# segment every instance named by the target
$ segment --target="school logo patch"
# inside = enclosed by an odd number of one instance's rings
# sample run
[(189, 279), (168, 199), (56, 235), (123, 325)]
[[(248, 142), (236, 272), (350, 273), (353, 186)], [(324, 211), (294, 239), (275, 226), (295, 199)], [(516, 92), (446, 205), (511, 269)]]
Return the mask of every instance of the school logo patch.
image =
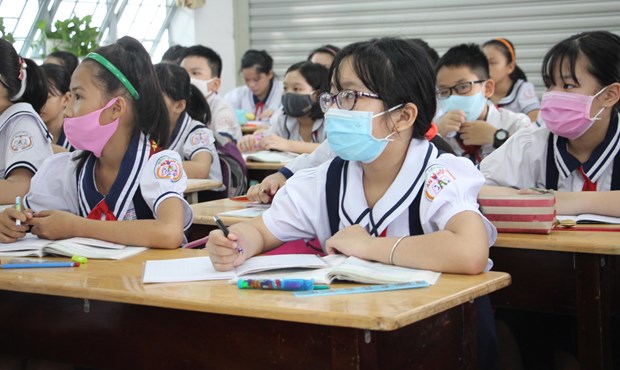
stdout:
[(432, 202), (436, 196), (451, 182), (456, 178), (448, 171), (446, 167), (442, 165), (437, 164), (430, 167), (426, 170), (425, 195)]
[(33, 145), (33, 139), (29, 132), (22, 131), (17, 133), (11, 138), (10, 147), (11, 151), (16, 153), (24, 151), (30, 149)]
[(183, 172), (182, 166), (179, 162), (174, 159), (167, 156), (163, 156), (156, 162), (155, 169), (155, 178), (160, 179), (169, 179), (173, 182), (176, 182), (181, 179)]
[(204, 146), (208, 144), (208, 135), (206, 132), (202, 131), (199, 131), (192, 133), (190, 137), (190, 142), (192, 146)]

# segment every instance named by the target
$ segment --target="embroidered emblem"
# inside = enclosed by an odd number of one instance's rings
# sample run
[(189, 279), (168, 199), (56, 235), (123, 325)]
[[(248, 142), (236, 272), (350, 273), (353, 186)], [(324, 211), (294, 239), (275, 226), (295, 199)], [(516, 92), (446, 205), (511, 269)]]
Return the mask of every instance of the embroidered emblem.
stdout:
[(192, 146), (204, 146), (208, 144), (208, 137), (206, 132), (202, 131), (195, 131), (190, 137), (190, 142)]
[(33, 145), (33, 139), (30, 133), (23, 131), (18, 132), (12, 137), (10, 145), (11, 151), (16, 153), (24, 151), (30, 149)]
[(426, 171), (425, 192), (425, 196), (431, 201), (451, 182), (456, 178), (444, 167), (446, 166), (436, 164), (429, 167)]
[(183, 171), (181, 164), (174, 159), (167, 156), (162, 156), (157, 162), (155, 166), (155, 178), (160, 179), (169, 179), (173, 182), (177, 182), (182, 177)]

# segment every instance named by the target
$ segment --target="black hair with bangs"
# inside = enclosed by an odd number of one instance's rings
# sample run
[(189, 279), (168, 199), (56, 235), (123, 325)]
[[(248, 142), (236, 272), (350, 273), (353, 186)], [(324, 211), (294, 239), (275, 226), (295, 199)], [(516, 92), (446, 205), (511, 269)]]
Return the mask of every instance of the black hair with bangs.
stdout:
[(398, 38), (385, 37), (362, 42), (353, 43), (343, 48), (336, 56), (330, 69), (329, 78), (338, 90), (342, 89), (340, 82), (340, 68), (344, 59), (349, 59), (355, 73), (365, 86), (372, 92), (379, 95), (383, 102), (385, 111), (400, 104), (412, 103), (416, 105), (418, 112), (413, 128), (413, 137), (422, 139), (428, 130), (436, 110), (435, 83), (435, 73), (427, 53), (420, 46), (406, 40)]

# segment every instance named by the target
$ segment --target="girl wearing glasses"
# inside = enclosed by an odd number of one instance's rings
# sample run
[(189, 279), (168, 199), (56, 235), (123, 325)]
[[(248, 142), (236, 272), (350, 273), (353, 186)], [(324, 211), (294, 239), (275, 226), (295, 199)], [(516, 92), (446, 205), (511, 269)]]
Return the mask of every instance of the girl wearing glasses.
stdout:
[(285, 93), (282, 97), (282, 110), (273, 117), (271, 126), (268, 130), (250, 135), (245, 135), (238, 144), (241, 151), (246, 152), (260, 149), (284, 151), (296, 153), (311, 153), (325, 140), (324, 121), (324, 114), (315, 96), (328, 89), (328, 70), (322, 65), (305, 61), (294, 64), (287, 70), (284, 80), (284, 89)]
[[(221, 231), (212, 231), (206, 246), (216, 270), (229, 270), (253, 256), (273, 249), (287, 241), (317, 238), (327, 254), (339, 253), (388, 264), (452, 273), (477, 274), (489, 269), (488, 248), (495, 240), (496, 230), (478, 210), (476, 197), (485, 180), (469, 160), (441, 153), (425, 137), (436, 109), (434, 71), (425, 52), (418, 46), (401, 39), (383, 38), (349, 45), (338, 54), (330, 71), (331, 94), (322, 94), (320, 100), (325, 113), (327, 137), (330, 146), (338, 157), (317, 167), (299, 171), (277, 193), (270, 208), (260, 217), (232, 226), (227, 238)], [(480, 306), (487, 335), (495, 335), (489, 303), (483, 300)], [(481, 342), (482, 353), (496, 353), (496, 350)], [(243, 248), (243, 253), (238, 252), (237, 247)]]

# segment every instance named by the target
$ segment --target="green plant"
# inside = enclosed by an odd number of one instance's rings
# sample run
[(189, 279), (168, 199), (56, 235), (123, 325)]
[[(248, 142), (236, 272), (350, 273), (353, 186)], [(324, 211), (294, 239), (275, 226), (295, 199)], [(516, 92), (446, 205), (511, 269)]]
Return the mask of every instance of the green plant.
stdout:
[(11, 43), (14, 43), (15, 41), (13, 36), (12, 33), (10, 33), (6, 32), (4, 24), (4, 19), (2, 18), (0, 18), (0, 38), (2, 38), (6, 40)]
[(97, 40), (99, 36), (99, 28), (90, 26), (92, 16), (88, 15), (82, 18), (75, 16), (64, 21), (58, 20), (54, 23), (54, 31), (47, 27), (47, 22), (44, 20), (38, 23), (37, 26), (42, 32), (46, 40), (62, 40), (62, 42), (58, 43), (51, 47), (52, 50), (46, 50), (47, 54), (53, 52), (60, 50), (68, 51), (80, 57), (84, 56), (97, 47)]

